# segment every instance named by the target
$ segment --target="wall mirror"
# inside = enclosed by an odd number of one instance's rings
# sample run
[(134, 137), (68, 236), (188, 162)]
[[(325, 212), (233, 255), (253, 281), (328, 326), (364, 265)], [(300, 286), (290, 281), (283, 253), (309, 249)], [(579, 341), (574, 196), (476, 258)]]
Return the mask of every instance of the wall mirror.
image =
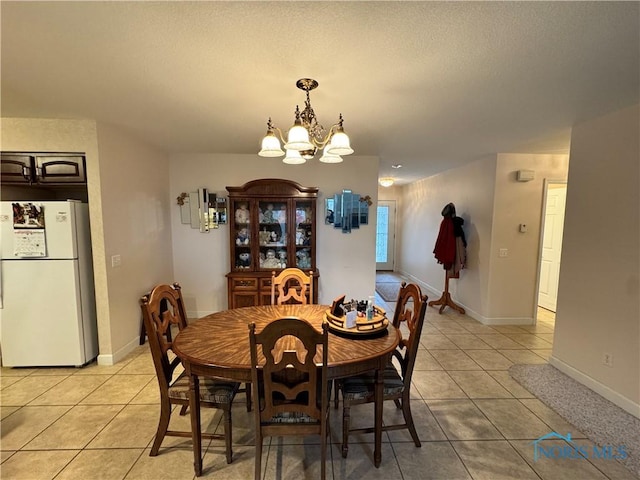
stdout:
[(207, 188), (200, 188), (197, 192), (183, 193), (177, 198), (177, 202), (180, 207), (181, 223), (186, 224), (190, 224), (192, 228), (199, 229), (201, 233), (207, 233), (212, 229), (218, 229), (219, 225), (227, 223), (227, 199), (224, 197), (218, 197), (214, 194), (208, 192)]
[(362, 225), (368, 224), (368, 209), (371, 204), (371, 200), (369, 196), (363, 197), (349, 189), (345, 189), (340, 193), (335, 194), (332, 198), (325, 199), (325, 224), (331, 224), (336, 228), (341, 229), (343, 233), (350, 233), (353, 228), (358, 228)]

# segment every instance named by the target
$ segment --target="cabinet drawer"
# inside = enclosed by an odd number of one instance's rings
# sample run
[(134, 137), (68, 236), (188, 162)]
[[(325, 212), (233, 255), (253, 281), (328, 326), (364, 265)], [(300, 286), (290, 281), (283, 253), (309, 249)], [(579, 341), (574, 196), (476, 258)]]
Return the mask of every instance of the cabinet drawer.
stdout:
[(246, 291), (239, 291), (232, 294), (231, 304), (230, 308), (239, 308), (259, 305), (259, 296), (255, 293), (250, 292)]
[(266, 290), (271, 291), (272, 280), (271, 276), (266, 278), (260, 278), (259, 280), (260, 286), (260, 290)]
[(257, 290), (257, 278), (232, 278), (232, 290)]

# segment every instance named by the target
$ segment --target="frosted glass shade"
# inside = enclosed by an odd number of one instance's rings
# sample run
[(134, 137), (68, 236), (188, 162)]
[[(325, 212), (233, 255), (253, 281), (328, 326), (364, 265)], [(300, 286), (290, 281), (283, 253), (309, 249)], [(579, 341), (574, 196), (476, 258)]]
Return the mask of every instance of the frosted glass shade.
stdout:
[(331, 140), (329, 144), (326, 148), (327, 153), (338, 155), (348, 155), (354, 152), (350, 145), (350, 141), (348, 136), (342, 131), (338, 131), (332, 135)]
[(310, 150), (314, 148), (313, 144), (309, 140), (309, 134), (306, 128), (301, 125), (295, 124), (290, 129), (288, 133), (287, 142), (285, 145), (285, 149), (299, 151)]
[(379, 178), (379, 184), (384, 187), (389, 187), (393, 185), (394, 183), (394, 179), (389, 177)]
[(285, 158), (283, 160), (284, 163), (289, 164), (302, 164), (306, 163), (306, 159), (303, 158), (298, 151), (294, 150), (287, 149)]
[(259, 156), (266, 157), (276, 157), (284, 155), (285, 152), (281, 149), (280, 142), (276, 136), (271, 132), (270, 132), (263, 138), (262, 142), (261, 149), (258, 153)]
[(320, 162), (327, 163), (339, 163), (343, 162), (343, 158), (338, 155), (337, 155), (327, 152), (327, 148), (326, 147), (323, 151), (322, 155), (319, 159)]

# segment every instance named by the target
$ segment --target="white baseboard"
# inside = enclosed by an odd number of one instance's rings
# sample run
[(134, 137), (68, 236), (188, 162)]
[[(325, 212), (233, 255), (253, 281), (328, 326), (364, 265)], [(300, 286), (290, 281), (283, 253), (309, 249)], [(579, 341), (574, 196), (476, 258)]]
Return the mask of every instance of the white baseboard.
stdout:
[[(453, 299), (455, 303), (465, 309), (465, 314), (470, 317), (487, 326), (496, 325), (534, 325), (536, 320), (531, 317), (498, 317), (494, 318), (490, 317), (486, 317), (471, 309), (464, 304), (455, 299)], [(409, 279), (410, 281), (419, 285), (423, 292), (429, 296), (430, 301), (438, 298), (442, 295), (443, 291), (432, 286), (403, 271), (396, 272)]]
[(552, 355), (549, 359), (549, 363), (562, 372), (600, 395), (637, 418), (640, 418), (640, 405), (627, 398), (598, 381), (560, 360)]
[(140, 338), (141, 337), (137, 336), (127, 344), (120, 349), (116, 352), (111, 354), (98, 354), (97, 361), (98, 365), (113, 365), (119, 362), (138, 346), (139, 346)]
[(534, 319), (530, 317), (502, 317), (498, 318), (486, 318), (482, 320), (478, 320), (482, 323), (489, 326), (494, 325), (534, 325)]

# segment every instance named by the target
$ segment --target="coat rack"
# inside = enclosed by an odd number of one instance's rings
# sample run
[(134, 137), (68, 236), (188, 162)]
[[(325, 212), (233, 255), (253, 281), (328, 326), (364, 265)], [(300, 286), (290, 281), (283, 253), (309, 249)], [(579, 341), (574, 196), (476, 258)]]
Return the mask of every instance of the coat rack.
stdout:
[(442, 313), (447, 305), (462, 314), (465, 314), (465, 309), (454, 302), (451, 298), (449, 291), (449, 278), (459, 278), (459, 276), (450, 276), (449, 270), (445, 270), (445, 288), (443, 293), (441, 297), (437, 300), (428, 302), (428, 306), (436, 306), (440, 305), (439, 314), (443, 314)]
[(445, 307), (449, 306), (461, 314), (465, 314), (465, 309), (455, 303), (451, 298), (449, 291), (449, 278), (459, 278), (460, 270), (464, 268), (466, 263), (466, 241), (462, 226), (465, 221), (461, 218), (456, 216), (456, 211), (453, 203), (449, 203), (443, 209), (441, 213), (443, 218), (434, 250), (434, 254), (438, 262), (442, 264), (445, 270), (445, 286), (442, 296), (437, 300), (428, 303), (429, 306), (440, 306), (439, 311), (440, 315), (444, 311)]

